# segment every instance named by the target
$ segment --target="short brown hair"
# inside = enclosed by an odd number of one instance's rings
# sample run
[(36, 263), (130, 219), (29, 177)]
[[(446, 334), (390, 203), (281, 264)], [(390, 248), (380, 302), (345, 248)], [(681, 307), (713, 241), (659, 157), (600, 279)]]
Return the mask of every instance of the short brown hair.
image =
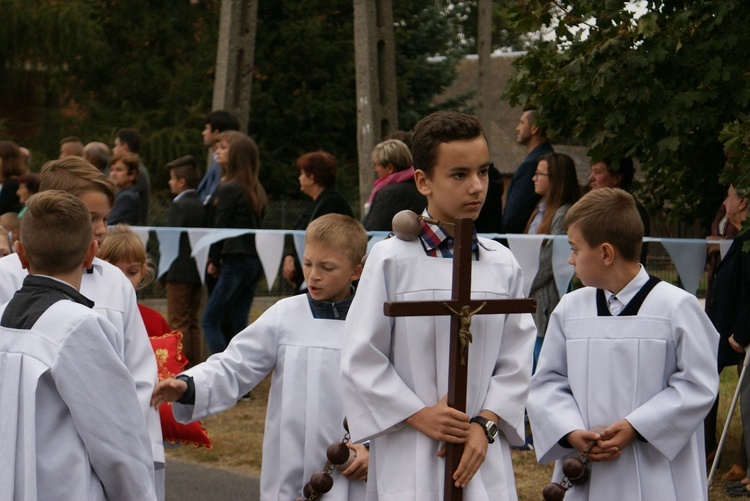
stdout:
[(192, 155), (185, 155), (165, 165), (170, 172), (173, 172), (176, 179), (184, 179), (188, 188), (195, 189), (200, 182), (201, 178), (200, 170), (198, 169), (196, 161)]
[(118, 162), (122, 162), (127, 168), (129, 174), (137, 174), (133, 180), (134, 185), (138, 181), (137, 177), (139, 169), (139, 157), (135, 153), (127, 152), (124, 153), (120, 153), (115, 155), (111, 158), (109, 163), (110, 167), (114, 165)]
[(589, 192), (570, 208), (564, 219), (564, 225), (566, 230), (574, 225), (579, 229), (583, 238), (589, 246), (594, 247), (608, 242), (617, 249), (625, 260), (631, 262), (639, 262), (644, 231), (644, 227), (632, 196), (623, 190), (616, 188), (600, 188)]
[(360, 264), (367, 251), (367, 236), (366, 231), (362, 225), (351, 217), (345, 215), (332, 213), (316, 218), (307, 226), (305, 238), (306, 243), (313, 243), (322, 245), (331, 249), (343, 251), (354, 266)]
[(308, 175), (312, 175), (316, 183), (324, 187), (332, 187), (335, 183), (337, 172), (337, 163), (335, 158), (332, 154), (322, 150), (306, 153), (299, 157), (296, 162), (297, 167), (300, 171), (304, 171)]
[(113, 182), (98, 169), (80, 157), (67, 157), (47, 162), (40, 171), (40, 191), (53, 190), (62, 190), (79, 197), (85, 192), (99, 192), (107, 196), (111, 207), (113, 205), (117, 190)]
[(93, 237), (90, 213), (84, 203), (73, 194), (58, 190), (50, 190), (30, 196), (26, 204), (27, 209), (20, 223), (20, 239), (30, 264), (36, 273), (52, 274), (68, 273), (82, 267), (84, 257)]
[(458, 140), (470, 140), (483, 135), (483, 131), (480, 123), (477, 118), (463, 113), (444, 111), (440, 111), (431, 114), (422, 119), (415, 127), (412, 137), (411, 152), (415, 168), (423, 171), (429, 178), (437, 161), (437, 154), (440, 144)]

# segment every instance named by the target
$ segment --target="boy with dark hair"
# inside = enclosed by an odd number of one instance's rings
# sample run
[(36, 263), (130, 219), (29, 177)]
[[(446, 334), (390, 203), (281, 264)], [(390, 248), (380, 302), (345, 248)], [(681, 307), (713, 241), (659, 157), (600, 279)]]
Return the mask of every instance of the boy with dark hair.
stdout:
[[(81, 293), (95, 302), (94, 310), (102, 314), (115, 326), (117, 337), (116, 344), (118, 356), (128, 369), (135, 383), (140, 405), (149, 431), (156, 474), (157, 495), (164, 500), (164, 451), (159, 413), (149, 407), (150, 397), (157, 379), (157, 365), (144, 325), (137, 307), (136, 296), (132, 285), (119, 268), (95, 257), (92, 264), (82, 276)], [(79, 157), (67, 157), (44, 164), (40, 174), (40, 192), (51, 190), (62, 190), (79, 198), (89, 210), (94, 239), (100, 244), (107, 235), (107, 217), (112, 208), (115, 196), (115, 188), (112, 182), (94, 166)], [(16, 253), (0, 259), (0, 303), (8, 301), (21, 286), (27, 274)]]
[(711, 407), (719, 387), (716, 358), (719, 336), (693, 295), (647, 274), (638, 259), (644, 230), (632, 197), (621, 189), (603, 188), (589, 192), (570, 209), (564, 220), (572, 251), (569, 261), (585, 287), (564, 296), (552, 314), (531, 387), (527, 406), (539, 462), (556, 461), (554, 481), (561, 481), (563, 460), (587, 450), (592, 463), (588, 483), (573, 487), (565, 498), (573, 500), (668, 500), (707, 499), (706, 470), (702, 422)]
[[(450, 318), (384, 317), (383, 302), (451, 299), (453, 262), (452, 258), (454, 222), (460, 217), (476, 219), (488, 188), (489, 149), (478, 119), (461, 113), (436, 112), (417, 123), (412, 140), (416, 185), (429, 204), (422, 215), (439, 220), (437, 224), (421, 221), (421, 235), (411, 242), (392, 237), (373, 246), (348, 318), (342, 361), (344, 404), (354, 442), (371, 440), (370, 474), (368, 480), (368, 499), (431, 501), (443, 499), (444, 442), (464, 444), (464, 452), (452, 478), (456, 486), (463, 488), (466, 501), (517, 499), (508, 442), (520, 445), (524, 442), (524, 409), (530, 376), (535, 329), (531, 315), (477, 315), (471, 325), (473, 340), (469, 347), (467, 403), (466, 413), (447, 407)], [(506, 246), (475, 235), (472, 274), (472, 299), (522, 298), (523, 279), (520, 267)], [(503, 434), (496, 440), (498, 427)]]
[(0, 310), (0, 365), (3, 384), (0, 435), (0, 499), (134, 499), (155, 500), (151, 446), (132, 377), (118, 356), (118, 333), (109, 321), (91, 310), (93, 303), (78, 292), (84, 269), (91, 266), (98, 245), (93, 238), (89, 212), (83, 202), (71, 194), (60, 191), (47, 191), (31, 197), (27, 203), (28, 210), (21, 222), (22, 236), (15, 249), (21, 265), (29, 271), (20, 290)]
[[(344, 337), (344, 324), (354, 291), (352, 284), (361, 275), (361, 260), (366, 251), (367, 237), (364, 228), (349, 216), (329, 213), (313, 221), (307, 229), (303, 265), (308, 293), (281, 299), (252, 324), (234, 337), (223, 352), (215, 354), (205, 362), (172, 379), (159, 383), (154, 392), (153, 404), (157, 407), (166, 401), (179, 402), (172, 409), (178, 420), (191, 421), (226, 410), (273, 371), (265, 427), (259, 499), (290, 500), (302, 496), (303, 488), (315, 472), (320, 472), (326, 463), (326, 448), (342, 439), (344, 435), (340, 382), (340, 352)], [(334, 478), (333, 488), (322, 497), (331, 501), (364, 500), (368, 463), (367, 448), (349, 443), (347, 447), (357, 455), (355, 461)]]
[[(166, 283), (168, 322), (172, 329), (181, 331), (183, 335), (183, 351), (190, 365), (194, 365), (202, 361), (201, 350), (203, 342), (198, 315), (200, 307), (202, 284), (195, 260), (191, 255), (191, 248), (187, 232), (180, 233), (179, 254), (160, 280)], [(169, 184), (170, 190), (175, 196), (168, 209), (167, 227), (206, 227), (205, 209), (195, 189), (200, 179), (200, 172), (193, 157), (186, 155), (166, 164), (170, 174)]]

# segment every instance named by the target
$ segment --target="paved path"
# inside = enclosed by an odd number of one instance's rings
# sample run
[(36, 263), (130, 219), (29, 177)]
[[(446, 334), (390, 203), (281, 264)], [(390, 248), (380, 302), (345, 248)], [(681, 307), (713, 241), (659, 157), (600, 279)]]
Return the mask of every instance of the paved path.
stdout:
[(240, 474), (232, 471), (191, 463), (170, 458), (167, 463), (166, 474), (166, 501), (259, 501), (259, 478), (254, 476)]

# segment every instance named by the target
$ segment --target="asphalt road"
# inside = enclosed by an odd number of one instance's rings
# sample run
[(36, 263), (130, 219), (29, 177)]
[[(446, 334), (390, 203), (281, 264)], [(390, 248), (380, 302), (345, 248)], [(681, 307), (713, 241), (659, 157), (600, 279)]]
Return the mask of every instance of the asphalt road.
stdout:
[(230, 471), (182, 461), (174, 459), (169, 459), (166, 468), (166, 501), (259, 501), (259, 478), (254, 476), (240, 474)]

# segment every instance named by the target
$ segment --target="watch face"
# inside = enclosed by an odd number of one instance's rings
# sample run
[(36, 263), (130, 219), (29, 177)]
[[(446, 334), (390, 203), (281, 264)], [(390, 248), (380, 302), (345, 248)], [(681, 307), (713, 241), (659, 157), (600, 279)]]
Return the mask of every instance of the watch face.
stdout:
[(498, 432), (498, 428), (494, 422), (490, 421), (488, 425), (487, 430), (488, 434), (493, 438), (497, 436)]

